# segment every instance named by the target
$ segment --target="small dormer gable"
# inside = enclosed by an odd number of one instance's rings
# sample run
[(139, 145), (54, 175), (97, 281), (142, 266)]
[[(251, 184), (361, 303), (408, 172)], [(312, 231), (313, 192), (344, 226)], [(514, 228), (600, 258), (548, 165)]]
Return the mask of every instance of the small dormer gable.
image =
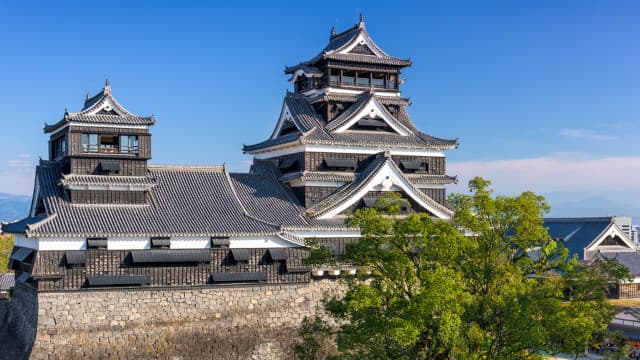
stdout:
[(296, 124), (286, 103), (285, 103), (282, 108), (280, 116), (275, 128), (272, 134), (271, 138), (273, 139), (281, 137), (287, 135), (297, 133), (301, 133), (301, 129)]
[(317, 113), (302, 95), (295, 93), (287, 93), (281, 111), (278, 121), (270, 139), (275, 139), (284, 136), (298, 133), (299, 134), (306, 133), (312, 129), (322, 127), (320, 116)]

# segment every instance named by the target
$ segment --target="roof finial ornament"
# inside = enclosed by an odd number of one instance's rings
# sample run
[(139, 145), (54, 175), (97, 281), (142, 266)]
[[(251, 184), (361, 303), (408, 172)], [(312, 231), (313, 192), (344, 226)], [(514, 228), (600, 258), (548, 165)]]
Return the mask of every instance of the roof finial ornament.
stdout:
[(361, 28), (364, 28), (364, 18), (362, 13), (360, 13), (359, 18), (359, 22), (358, 26)]
[(330, 33), (330, 37), (332, 38), (336, 35), (335, 30), (335, 26), (332, 26), (331, 29)]
[(104, 92), (105, 94), (109, 94), (111, 93), (110, 82), (108, 78), (106, 78), (105, 81)]
[(89, 92), (87, 92), (85, 100), (86, 103), (91, 97)]

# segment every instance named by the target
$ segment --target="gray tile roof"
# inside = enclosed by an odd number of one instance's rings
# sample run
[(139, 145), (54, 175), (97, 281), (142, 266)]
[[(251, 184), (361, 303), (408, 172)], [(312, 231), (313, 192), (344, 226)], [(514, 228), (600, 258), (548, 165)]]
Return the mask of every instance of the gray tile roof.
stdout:
[(602, 252), (598, 255), (608, 259), (617, 259), (619, 263), (627, 267), (632, 275), (636, 276), (640, 275), (640, 254), (634, 251), (630, 252)]
[(0, 274), (0, 291), (7, 291), (11, 288), (15, 286), (15, 274), (13, 273), (7, 273), (3, 274)]
[(292, 193), (290, 189), (284, 187), (278, 180), (273, 170), (264, 168), (258, 169), (254, 166), (254, 171), (258, 170), (261, 172), (245, 173), (234, 173), (230, 174), (231, 180), (239, 199), (246, 210), (250, 215), (278, 226), (298, 226), (302, 227), (309, 226), (309, 222), (301, 215), (304, 213), (304, 208)]
[(226, 168), (220, 166), (199, 167), (191, 166), (149, 166), (150, 176), (156, 178), (159, 184), (150, 191), (150, 202), (145, 205), (122, 205), (72, 204), (66, 200), (61, 188), (57, 185), (61, 175), (60, 169), (54, 164), (43, 162), (37, 169), (37, 174), (48, 217), (38, 222), (31, 221), (25, 232), (32, 236), (114, 236), (135, 234), (141, 236), (226, 236), (236, 234), (275, 234), (280, 232), (279, 227), (253, 217), (245, 212), (232, 188)]
[[(331, 35), (329, 42), (321, 52), (310, 60), (301, 63), (295, 66), (285, 68), (285, 73), (292, 73), (301, 66), (313, 65), (322, 60), (327, 59), (372, 64), (388, 65), (401, 67), (410, 66), (412, 61), (405, 59), (400, 59), (392, 56), (386, 53), (380, 48), (375, 43), (371, 38), (366, 30), (364, 22), (361, 20), (358, 24), (340, 33)], [(372, 46), (373, 50), (381, 54), (380, 56), (355, 53), (339, 54), (338, 52), (352, 45), (359, 35), (363, 35), (367, 41)]]
[(562, 239), (565, 247), (569, 250), (571, 255), (577, 254), (580, 259), (584, 259), (584, 249), (590, 244), (613, 223), (613, 217), (597, 217), (593, 218), (544, 218), (544, 226), (549, 229), (549, 234), (552, 239)]
[(97, 175), (87, 175), (70, 174), (62, 176), (60, 182), (64, 187), (77, 186), (87, 186), (91, 185), (100, 186), (134, 186), (151, 188), (157, 184), (157, 179), (150, 176), (119, 176)]
[(297, 70), (301, 70), (305, 73), (311, 75), (317, 75), (321, 76), (324, 74), (316, 67), (309, 66), (301, 64), (290, 68), (285, 68), (285, 72), (288, 74), (292, 74), (296, 72)]
[(44, 215), (39, 215), (37, 216), (24, 218), (15, 222), (7, 223), (3, 223), (1, 228), (3, 232), (8, 233), (24, 233), (28, 228), (30, 226), (39, 222), (43, 220), (48, 216)]
[[(47, 214), (1, 225), (4, 232), (25, 233), (31, 236), (62, 236), (99, 237), (136, 235), (141, 236), (209, 236), (274, 235), (296, 244), (304, 244), (304, 240), (285, 232), (289, 229), (307, 229), (324, 228), (323, 224), (317, 224), (303, 214), (305, 210), (290, 189), (278, 181), (279, 171), (268, 161), (256, 160), (251, 173), (228, 173), (223, 166), (149, 166), (149, 175), (156, 185), (150, 191), (149, 202), (145, 204), (73, 204), (68, 201), (59, 185), (62, 175), (60, 169), (55, 163), (43, 161), (37, 168), (36, 172)], [(334, 224), (331, 228), (344, 229), (344, 225)]]
[(135, 263), (178, 263), (201, 262), (212, 262), (212, 257), (209, 249), (148, 249), (146, 250), (132, 250), (131, 253), (132, 261)]
[(371, 97), (375, 97), (377, 102), (382, 97), (366, 93), (359, 96), (359, 100), (348, 108), (337, 118), (327, 124), (302, 95), (289, 93), (285, 98), (285, 102), (289, 107), (293, 120), (301, 131), (261, 142), (256, 144), (244, 146), (243, 151), (250, 153), (278, 146), (291, 146), (299, 144), (337, 145), (348, 146), (375, 146), (383, 148), (416, 149), (430, 149), (443, 150), (455, 148), (459, 145), (457, 139), (444, 139), (425, 134), (419, 131), (412, 122), (403, 106), (395, 119), (410, 132), (407, 137), (396, 133), (379, 132), (350, 131), (339, 133), (331, 131), (335, 127), (336, 122), (344, 122), (367, 102)]
[[(312, 217), (318, 217), (328, 212), (337, 207), (368, 184), (369, 180), (374, 177), (385, 164), (389, 164), (396, 169), (398, 173), (402, 172), (388, 154), (380, 154), (376, 159), (369, 164), (365, 170), (358, 174), (353, 182), (343, 185), (335, 192), (316, 204), (307, 209), (306, 214)], [(432, 199), (418, 189), (407, 179), (407, 183), (412, 189), (421, 199), (435, 208), (450, 215), (453, 212), (445, 206)]]
[(414, 173), (404, 174), (406, 178), (410, 180), (414, 184), (450, 184), (457, 183), (457, 177), (454, 176), (444, 175), (418, 174)]
[(314, 128), (321, 128), (324, 124), (324, 120), (313, 108), (307, 101), (303, 95), (295, 93), (287, 93), (284, 100), (291, 113), (292, 119), (296, 125), (302, 132), (306, 132)]
[[(350, 182), (355, 180), (357, 174), (352, 172), (310, 171), (305, 171), (301, 172), (296, 172), (285, 174), (279, 177), (279, 181), (290, 181), (294, 180), (307, 181), (346, 182)], [(404, 176), (415, 184), (451, 184), (457, 182), (457, 178), (452, 176), (444, 175), (421, 174), (409, 173)]]
[[(353, 102), (357, 102), (360, 96), (357, 94), (350, 94), (332, 93), (327, 94), (321, 94), (314, 96), (310, 96), (306, 99), (312, 104), (321, 101), (330, 101)], [(377, 100), (381, 103), (385, 105), (411, 105), (411, 99), (394, 96), (378, 96)]]
[[(153, 125), (156, 119), (152, 116), (139, 116), (131, 113), (112, 96), (111, 89), (108, 82), (103, 89), (99, 93), (85, 101), (85, 105), (81, 111), (77, 112), (65, 112), (63, 119), (51, 125), (45, 124), (44, 130), (48, 133), (53, 131), (71, 121), (77, 122), (118, 125)], [(99, 111), (108, 104), (110, 104), (114, 107), (109, 111), (102, 113)]]
[(302, 180), (300, 181), (315, 181), (338, 182), (352, 182), (355, 178), (355, 174), (352, 172), (333, 172), (311, 171), (305, 171), (303, 172), (294, 172), (283, 175), (278, 179), (281, 181)]

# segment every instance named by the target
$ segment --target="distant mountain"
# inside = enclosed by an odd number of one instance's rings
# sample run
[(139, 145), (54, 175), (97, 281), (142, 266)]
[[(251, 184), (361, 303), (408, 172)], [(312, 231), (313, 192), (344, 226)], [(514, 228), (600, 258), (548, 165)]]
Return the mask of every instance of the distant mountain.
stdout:
[(544, 195), (551, 207), (551, 212), (549, 216), (558, 217), (593, 217), (614, 215), (631, 217), (634, 224), (640, 224), (640, 190), (609, 190), (607, 191), (553, 192)]
[(28, 215), (29, 209), (31, 202), (31, 196), (10, 194), (4, 193), (0, 193), (0, 221), (10, 221), (19, 219), (24, 217)]

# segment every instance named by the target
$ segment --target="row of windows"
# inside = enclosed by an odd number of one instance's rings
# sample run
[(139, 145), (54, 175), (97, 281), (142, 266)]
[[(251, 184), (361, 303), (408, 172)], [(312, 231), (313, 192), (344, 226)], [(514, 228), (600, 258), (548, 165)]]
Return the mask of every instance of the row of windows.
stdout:
[(86, 153), (102, 153), (113, 154), (117, 153), (126, 154), (138, 154), (139, 150), (138, 141), (138, 136), (134, 135), (116, 135), (94, 134), (82, 134), (82, 151)]
[[(170, 249), (170, 237), (151, 237), (151, 248), (158, 249)], [(107, 238), (87, 238), (87, 249), (107, 249)], [(225, 237), (212, 237), (210, 240), (210, 244), (211, 248), (228, 248), (230, 243), (229, 238)]]
[(361, 86), (381, 88), (397, 89), (398, 79), (396, 74), (362, 72), (352, 71), (346, 71), (339, 69), (331, 69), (330, 74), (330, 78), (329, 80), (331, 85)]

